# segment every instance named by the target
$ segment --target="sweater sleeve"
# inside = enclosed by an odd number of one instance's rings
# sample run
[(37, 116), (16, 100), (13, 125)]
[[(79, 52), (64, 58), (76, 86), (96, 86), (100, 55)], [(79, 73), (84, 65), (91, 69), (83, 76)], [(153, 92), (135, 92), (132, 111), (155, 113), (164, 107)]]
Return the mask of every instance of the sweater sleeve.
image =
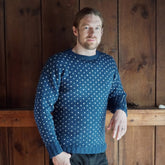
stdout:
[(60, 82), (60, 72), (59, 68), (56, 68), (55, 64), (52, 59), (53, 58), (50, 58), (44, 67), (42, 71), (38, 85), (35, 99), (34, 110), (34, 114), (35, 120), (41, 136), (43, 140), (51, 158), (55, 156), (63, 151), (57, 139), (53, 119), (51, 113), (54, 109), (54, 105), (58, 99)]
[(109, 110), (113, 113), (114, 113), (119, 109), (123, 110), (126, 114), (127, 116), (127, 107), (126, 98), (126, 94), (122, 86), (118, 70), (116, 64), (115, 65), (115, 71), (114, 73), (112, 85), (108, 99), (108, 108), (107, 106), (108, 110)]

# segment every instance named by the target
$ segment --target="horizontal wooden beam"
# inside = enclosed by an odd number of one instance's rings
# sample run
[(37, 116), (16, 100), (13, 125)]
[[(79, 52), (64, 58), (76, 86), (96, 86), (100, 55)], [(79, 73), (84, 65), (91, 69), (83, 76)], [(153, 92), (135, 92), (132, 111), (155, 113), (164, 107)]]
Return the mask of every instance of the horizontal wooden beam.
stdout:
[[(136, 110), (128, 110), (128, 126), (158, 126), (165, 125), (165, 110), (153, 109), (155, 110), (151, 109), (146, 109), (148, 110), (143, 109), (140, 109)], [(106, 119), (106, 125), (108, 125), (110, 120), (112, 116), (113, 115), (109, 112), (107, 112)]]
[(2, 110), (4, 111), (0, 111), (0, 127), (36, 127), (36, 124), (34, 119), (34, 115), (32, 110)]
[[(128, 110), (128, 126), (150, 126), (165, 125), (165, 110), (154, 109), (146, 109), (148, 110), (143, 109), (139, 110)], [(33, 112), (32, 110), (0, 110), (0, 127), (36, 127), (36, 123), (35, 122)], [(108, 111), (107, 110), (106, 121), (106, 125), (108, 125), (113, 114)]]

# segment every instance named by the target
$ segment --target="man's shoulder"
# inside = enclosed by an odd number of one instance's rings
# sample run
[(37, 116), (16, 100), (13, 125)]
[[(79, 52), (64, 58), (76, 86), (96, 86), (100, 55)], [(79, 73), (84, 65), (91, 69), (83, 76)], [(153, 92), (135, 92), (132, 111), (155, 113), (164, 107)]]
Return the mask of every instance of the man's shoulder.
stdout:
[(97, 50), (97, 51), (100, 55), (101, 58), (107, 61), (112, 63), (116, 63), (113, 57), (112, 56), (108, 54)]
[(49, 57), (49, 60), (54, 60), (52, 61), (56, 60), (55, 61), (59, 60), (63, 60), (67, 58), (68, 57), (70, 53), (70, 49), (56, 53)]

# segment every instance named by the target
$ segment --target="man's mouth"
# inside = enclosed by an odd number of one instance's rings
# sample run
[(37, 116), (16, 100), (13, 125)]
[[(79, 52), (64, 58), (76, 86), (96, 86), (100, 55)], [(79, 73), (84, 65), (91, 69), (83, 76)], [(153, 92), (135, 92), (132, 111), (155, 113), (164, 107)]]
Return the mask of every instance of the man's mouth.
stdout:
[(87, 41), (95, 41), (97, 39), (93, 38), (87, 38)]

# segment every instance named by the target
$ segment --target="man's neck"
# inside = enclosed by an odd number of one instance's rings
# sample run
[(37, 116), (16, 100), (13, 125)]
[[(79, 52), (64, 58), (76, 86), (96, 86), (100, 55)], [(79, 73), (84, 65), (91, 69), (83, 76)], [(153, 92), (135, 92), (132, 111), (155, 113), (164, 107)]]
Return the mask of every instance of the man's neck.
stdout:
[(96, 54), (96, 49), (91, 50), (83, 48), (84, 47), (80, 47), (77, 45), (71, 50), (75, 53), (81, 55), (92, 56)]

